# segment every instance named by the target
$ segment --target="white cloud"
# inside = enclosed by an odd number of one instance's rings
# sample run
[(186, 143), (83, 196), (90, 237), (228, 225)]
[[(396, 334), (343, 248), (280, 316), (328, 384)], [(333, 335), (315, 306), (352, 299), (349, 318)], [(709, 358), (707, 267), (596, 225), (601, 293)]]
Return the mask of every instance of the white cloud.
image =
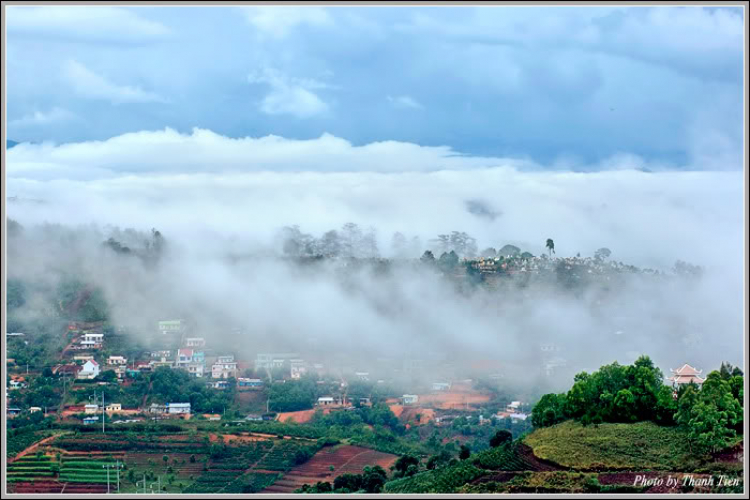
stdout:
[(266, 67), (260, 71), (248, 75), (248, 82), (252, 84), (267, 84), (271, 90), (259, 104), (260, 111), (270, 115), (288, 114), (300, 118), (307, 118), (326, 113), (330, 106), (311, 90), (337, 88), (331, 85), (312, 79), (289, 77), (275, 69)]
[(95, 73), (82, 64), (74, 60), (68, 60), (63, 66), (62, 77), (79, 96), (91, 99), (97, 99), (108, 100), (114, 103), (132, 103), (165, 102), (167, 101), (157, 94), (137, 87), (115, 84), (104, 77)]
[(55, 37), (83, 41), (116, 42), (142, 42), (162, 38), (170, 34), (170, 30), (162, 24), (143, 18), (130, 9), (101, 6), (29, 7), (25, 6), (7, 6), (7, 33), (30, 35), (37, 37)]
[(68, 121), (76, 119), (81, 119), (77, 115), (65, 109), (58, 107), (54, 107), (47, 112), (39, 111), (38, 110), (8, 122), (8, 127), (23, 127), (44, 126)]
[(401, 108), (424, 109), (423, 105), (421, 104), (411, 97), (406, 95), (395, 97), (388, 95), (386, 98), (393, 106)]
[(243, 13), (250, 24), (261, 37), (268, 37), (278, 39), (286, 37), (297, 27), (305, 25), (318, 27), (331, 25), (333, 21), (326, 9), (319, 7), (277, 6), (269, 7), (242, 7)]

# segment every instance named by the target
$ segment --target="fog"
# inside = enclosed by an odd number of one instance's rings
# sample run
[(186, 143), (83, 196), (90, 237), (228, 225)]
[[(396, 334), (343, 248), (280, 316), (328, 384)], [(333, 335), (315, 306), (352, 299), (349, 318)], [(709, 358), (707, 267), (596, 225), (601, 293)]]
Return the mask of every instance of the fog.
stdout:
[[(629, 156), (614, 158), (601, 170), (582, 172), (565, 171), (514, 159), (463, 157), (450, 150), (403, 143), (383, 143), (355, 147), (330, 135), (313, 142), (274, 138), (234, 141), (205, 131), (184, 136), (170, 131), (128, 135), (97, 143), (17, 146), (7, 152), (8, 217), (24, 226), (8, 243), (8, 277), (54, 285), (64, 272), (103, 289), (115, 323), (129, 327), (133, 335), (155, 336), (157, 320), (187, 317), (195, 321), (198, 336), (251, 362), (259, 352), (296, 351), (331, 368), (365, 371), (387, 378), (404, 375), (404, 360), (419, 360), (418, 376), (430, 380), (501, 373), (508, 384), (568, 388), (575, 372), (615, 361), (631, 363), (639, 353), (648, 354), (665, 373), (686, 362), (710, 372), (723, 361), (743, 365), (743, 177), (741, 171), (663, 171)], [(483, 286), (472, 287), (421, 264), (418, 259), (439, 234), (463, 231), (475, 238), (478, 250), (512, 244), (537, 256), (546, 253), (545, 239), (555, 239), (555, 258), (591, 256), (601, 246), (612, 250), (611, 260), (667, 272), (666, 278), (627, 272), (606, 291), (595, 285), (574, 293), (544, 279), (519, 289), (512, 278), (496, 292)], [(386, 273), (337, 258), (305, 264), (285, 257), (280, 228), (295, 225), (316, 239), (351, 222), (373, 235), (380, 256), (394, 259)], [(167, 242), (158, 264), (148, 265), (135, 255), (119, 254), (101, 245), (110, 237), (140, 252), (153, 227), (159, 230)], [(543, 375), (541, 344), (553, 343), (568, 364), (560, 378)], [(672, 276), (671, 269), (678, 259), (702, 266), (705, 272), (697, 279)], [(405, 234), (407, 249), (396, 255), (391, 243), (394, 232)], [(229, 335), (234, 327), (242, 329), (241, 337)]]

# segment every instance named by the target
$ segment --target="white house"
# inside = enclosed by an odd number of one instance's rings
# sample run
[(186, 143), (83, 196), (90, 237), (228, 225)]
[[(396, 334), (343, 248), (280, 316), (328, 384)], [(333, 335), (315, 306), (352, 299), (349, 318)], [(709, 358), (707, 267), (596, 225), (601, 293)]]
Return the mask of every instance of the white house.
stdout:
[(78, 372), (77, 378), (82, 379), (93, 379), (97, 377), (100, 372), (100, 368), (98, 363), (94, 360), (88, 360), (83, 366), (80, 372)]
[(369, 373), (367, 372), (356, 372), (355, 375), (359, 381), (369, 381)]
[(121, 365), (125, 365), (127, 364), (127, 360), (125, 357), (121, 356), (109, 356), (107, 359), (107, 364), (109, 365), (113, 365), (117, 366)]
[(96, 404), (86, 404), (84, 408), (84, 413), (87, 414), (94, 414), (98, 412), (100, 407)]
[(417, 403), (419, 399), (418, 395), (410, 395), (406, 394), (402, 396), (402, 401), (404, 405), (408, 405), (415, 404)]
[(203, 377), (204, 373), (204, 367), (203, 363), (198, 363), (194, 362), (187, 365), (187, 371), (192, 375), (199, 378)]
[(524, 413), (517, 412), (515, 413), (510, 413), (509, 417), (512, 419), (520, 420), (524, 421), (525, 420), (529, 417), (529, 415)]
[(41, 407), (30, 407), (29, 410), (30, 413), (35, 413), (43, 411)]
[(517, 412), (521, 405), (521, 401), (512, 401), (507, 407), (505, 411), (509, 413), (513, 413)]
[(74, 361), (84, 361), (93, 360), (94, 358), (93, 354), (75, 354), (73, 358)]
[(184, 329), (186, 325), (183, 320), (167, 320), (163, 321), (158, 321), (158, 329), (160, 333), (164, 334), (181, 333)]
[(446, 391), (450, 389), (452, 385), (448, 382), (436, 382), (432, 384), (432, 390), (435, 391)]
[(334, 405), (335, 401), (333, 397), (319, 397), (317, 401), (318, 406), (327, 406)]
[(212, 378), (228, 378), (237, 376), (237, 363), (234, 359), (234, 356), (228, 355), (230, 356), (219, 356), (216, 362), (212, 366)]
[(166, 408), (167, 406), (167, 413), (172, 414), (190, 414), (191, 408), (190, 403), (167, 403)]
[(84, 345), (88, 344), (91, 345), (101, 345), (103, 341), (104, 333), (84, 333), (82, 339), (81, 344)]
[(206, 344), (205, 339), (201, 337), (193, 337), (191, 338), (187, 338), (185, 339), (185, 343), (186, 347), (204, 347)]
[(299, 379), (305, 374), (307, 370), (306, 365), (304, 361), (300, 359), (294, 359), (290, 361), (290, 375), (292, 379)]
[(107, 412), (111, 413), (118, 412), (122, 411), (122, 407), (120, 403), (109, 403), (105, 408)]

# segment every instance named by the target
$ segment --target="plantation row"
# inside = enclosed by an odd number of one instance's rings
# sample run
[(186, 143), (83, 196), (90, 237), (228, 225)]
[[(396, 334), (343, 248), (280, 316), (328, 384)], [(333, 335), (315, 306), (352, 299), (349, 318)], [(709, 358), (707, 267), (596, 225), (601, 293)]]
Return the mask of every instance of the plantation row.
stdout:
[(389, 494), (418, 493), (452, 493), (465, 484), (487, 473), (486, 471), (467, 463), (463, 462), (453, 466), (447, 467), (433, 471), (422, 472), (410, 477), (400, 479), (386, 483), (384, 492)]

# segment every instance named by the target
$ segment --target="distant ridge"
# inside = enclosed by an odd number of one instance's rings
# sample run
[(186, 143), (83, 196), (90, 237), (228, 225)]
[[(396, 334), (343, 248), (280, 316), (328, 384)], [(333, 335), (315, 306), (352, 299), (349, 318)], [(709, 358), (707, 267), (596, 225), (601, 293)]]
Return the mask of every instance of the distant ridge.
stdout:
[(10, 140), (7, 140), (6, 143), (6, 149), (10, 149), (19, 144), (18, 142)]

